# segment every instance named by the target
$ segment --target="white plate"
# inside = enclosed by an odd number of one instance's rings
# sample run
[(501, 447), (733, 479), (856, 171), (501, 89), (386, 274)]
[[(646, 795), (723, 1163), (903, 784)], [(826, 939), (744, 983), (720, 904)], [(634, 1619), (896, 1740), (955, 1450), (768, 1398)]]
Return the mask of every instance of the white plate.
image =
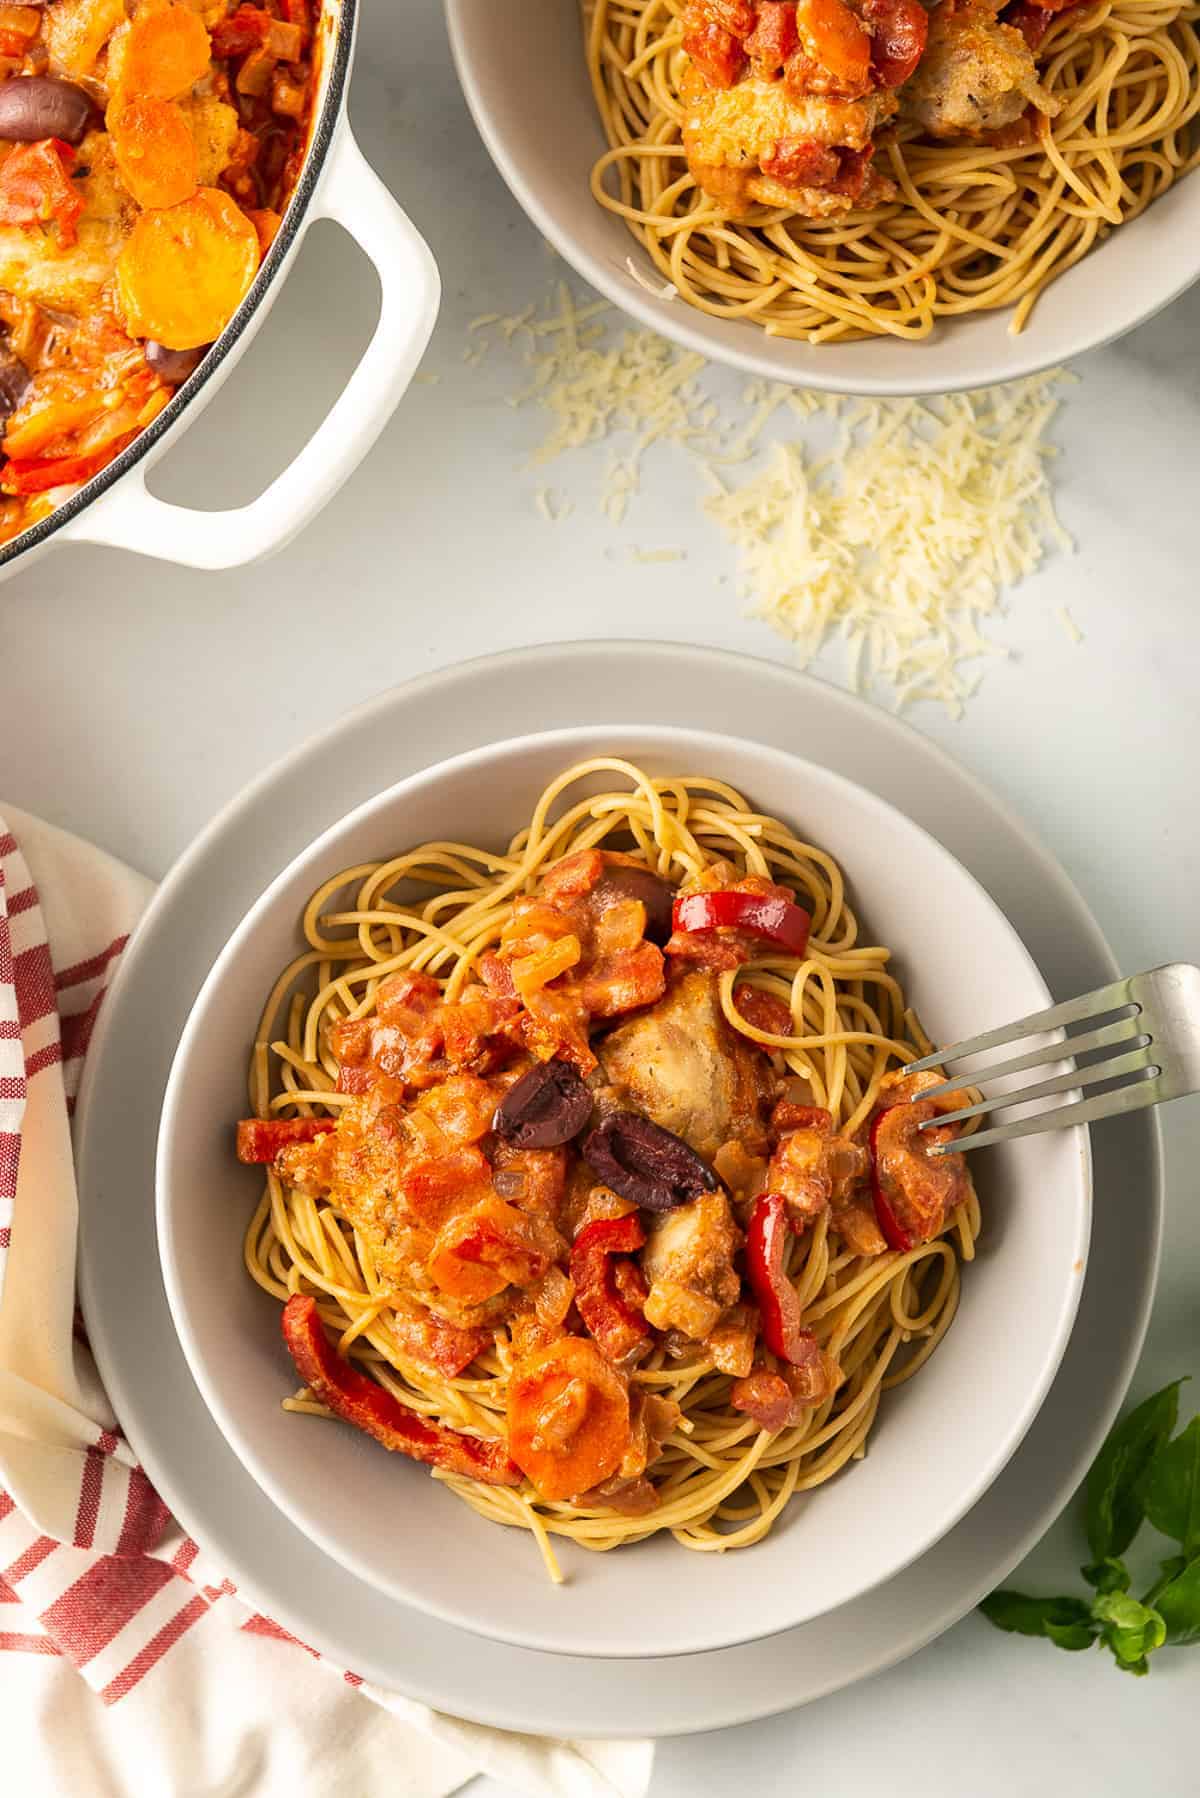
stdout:
[(249, 903), (314, 834), (393, 779), (440, 758), (525, 729), (534, 714), (547, 729), (600, 719), (714, 723), (824, 761), (905, 809), (969, 866), (1015, 924), (1058, 998), (1113, 978), (1116, 965), (1086, 907), (1055, 862), (987, 791), (909, 728), (820, 683), (753, 659), (679, 645), (599, 644), (553, 646), (495, 656), (422, 679), (370, 703), (268, 772), (211, 825), (170, 875), (126, 956), (95, 1033), (78, 1123), (81, 1198), (80, 1275), (85, 1317), (107, 1387), (132, 1442), (171, 1507), (255, 1604), (343, 1666), (425, 1702), (501, 1727), (573, 1735), (668, 1735), (744, 1722), (809, 1701), (897, 1662), (958, 1620), (1037, 1541), (1079, 1482), (1128, 1385), (1148, 1320), (1162, 1224), (1158, 1129), (1148, 1115), (1116, 1121), (1093, 1132), (1096, 1202), (1091, 1256), (1077, 1327), (1050, 1395), (1020, 1450), (983, 1500), (931, 1553), (882, 1587), (830, 1616), (768, 1640), (682, 1659), (586, 1661), (497, 1645), (409, 1610), (348, 1575), (309, 1543), (262, 1494), (225, 1444), (191, 1381), (171, 1324), (158, 1271), (153, 1218), (154, 1148), (161, 1097), (180, 1030), (209, 965)]
[[(1086, 1132), (1077, 1127), (996, 1146), (975, 1166), (987, 1225), (946, 1350), (883, 1405), (865, 1459), (839, 1478), (793, 1501), (765, 1541), (746, 1554), (688, 1556), (665, 1532), (632, 1550), (598, 1556), (568, 1543), (560, 1550), (568, 1591), (546, 1580), (533, 1538), (474, 1516), (413, 1464), (380, 1452), (357, 1431), (313, 1429), (279, 1407), (295, 1378), (280, 1336), (279, 1311), (242, 1273), (242, 1236), (263, 1184), (235, 1163), (230, 1124), (245, 1108), (246, 1059), (267, 990), (301, 945), (297, 924), (312, 893), (344, 871), (433, 838), (505, 848), (548, 783), (572, 765), (615, 754), (661, 776), (699, 770), (719, 777), (830, 853), (842, 867), (869, 939), (891, 945), (909, 997), (935, 1041), (952, 1042), (1045, 1008), (1050, 994), (1012, 924), (962, 866), (903, 813), (826, 766), (759, 743), (698, 729), (598, 722), (569, 731), (537, 732), (449, 759), (380, 792), (306, 846), (250, 909), (213, 967), (188, 1020), (171, 1073), (158, 1141), (158, 1232), (168, 1300), (192, 1373), (228, 1443), (279, 1508), (348, 1570), (401, 1602), (496, 1639), (561, 1654), (642, 1658), (692, 1654), (764, 1637), (837, 1610), (917, 1560), (963, 1517), (997, 1476), (1034, 1420), (1063, 1356), (1082, 1290), (1089, 1229), (1090, 1175)], [(598, 774), (593, 789), (627, 784)]]

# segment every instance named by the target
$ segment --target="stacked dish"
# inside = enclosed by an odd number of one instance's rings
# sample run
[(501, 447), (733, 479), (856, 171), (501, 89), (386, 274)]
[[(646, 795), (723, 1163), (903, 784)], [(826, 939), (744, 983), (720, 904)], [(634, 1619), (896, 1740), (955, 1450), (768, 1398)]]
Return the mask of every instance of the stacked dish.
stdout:
[[(341, 1564), (406, 1604), (496, 1638), (563, 1654), (664, 1655), (710, 1650), (788, 1629), (854, 1600), (923, 1554), (975, 1503), (1011, 1456), (1039, 1409), (1062, 1355), (1081, 1292), (1088, 1231), (1089, 1179), (1086, 1139), (1078, 1130), (1031, 1138), (976, 1157), (982, 1225), (978, 1258), (963, 1271), (961, 1304), (945, 1340), (912, 1382), (884, 1397), (863, 1458), (790, 1503), (762, 1540), (742, 1552), (686, 1555), (667, 1530), (603, 1556), (560, 1550), (568, 1585), (566, 1599), (545, 1580), (528, 1539), (464, 1508), (422, 1469), (341, 1424), (294, 1416), (280, 1404), (296, 1387), (280, 1337), (278, 1306), (246, 1279), (241, 1245), (262, 1186), (232, 1156), (231, 1124), (245, 1111), (246, 1072), (266, 995), (298, 951), (297, 925), (313, 892), (322, 891), (321, 915), (309, 926), (325, 944), (340, 917), (351, 954), (368, 926), (340, 888), (339, 872), (387, 865), (423, 843), (473, 845), (499, 856), (528, 822), (540, 793), (574, 764), (601, 769), (556, 796), (546, 828), (572, 804), (605, 812), (604, 788), (628, 793), (635, 808), (656, 788), (633, 784), (624, 769), (632, 762), (669, 788), (685, 773), (697, 780), (696, 807), (709, 782), (753, 796), (753, 811), (783, 820), (847, 871), (863, 943), (881, 941), (893, 948), (913, 1003), (934, 1040), (954, 1040), (1045, 1005), (1049, 992), (1008, 921), (961, 865), (903, 815), (829, 770), (770, 748), (698, 731), (603, 725), (504, 742), (443, 763), (358, 807), (282, 871), (235, 932), (198, 997), (172, 1071), (160, 1135), (159, 1218), (167, 1291), (192, 1372), (229, 1443), (280, 1508)], [(478, 1293), (445, 1259), (444, 1232), (426, 1253), (435, 1278), (424, 1296), (452, 1320), (496, 1319), (506, 1376), (492, 1362), (492, 1331), (479, 1332), (479, 1361), (461, 1367), (461, 1385), (450, 1390), (415, 1373), (404, 1351), (388, 1372), (426, 1420), (461, 1416), (464, 1395), (486, 1406), (481, 1390), (491, 1377), (509, 1390), (509, 1428), (500, 1412), (468, 1410), (469, 1427), (521, 1458), (513, 1394), (540, 1358), (523, 1360), (494, 1303), (456, 1308), (445, 1291)], [(851, 1423), (872, 1397), (872, 1357), (893, 1352), (891, 1315), (936, 1318), (947, 1262), (872, 1244), (866, 1257), (850, 1256), (844, 1239), (829, 1252), (853, 1292), (878, 1268), (897, 1268), (896, 1284), (879, 1292), (885, 1334), (863, 1362), (857, 1301), (830, 1342), (855, 1321), (842, 1356), (862, 1368), (837, 1400), (810, 1408), (806, 1420), (834, 1431), (843, 1400)], [(598, 1405), (602, 1378), (681, 1397), (684, 1428), (699, 1428), (713, 1442), (720, 1431), (763, 1453), (760, 1420), (728, 1409), (740, 1390), (730, 1377), (698, 1419), (690, 1392), (707, 1360), (681, 1362), (682, 1385), (659, 1349), (643, 1367), (618, 1344), (590, 1402)], [(386, 1252), (411, 1212), (389, 1211), (363, 1275), (370, 1305), (339, 1310), (333, 1332), (369, 1330), (386, 1299), (405, 1307), (410, 1297)], [(346, 1266), (313, 1287), (310, 1203), (251, 1255), (285, 1281), (294, 1230), (309, 1244), (290, 1284), (325, 1299), (345, 1290)], [(613, 1519), (604, 1495), (565, 1506), (542, 1458), (524, 1451), (535, 1476), (518, 1487), (541, 1528), (571, 1533), (572, 1518)], [(411, 1074), (425, 1096), (407, 1115), (420, 1122), (441, 1092), (485, 1089), (478, 1074), (439, 1070)], [(676, 1529), (712, 1549), (733, 1526), (706, 1500), (700, 1516)], [(345, 1216), (348, 1243), (375, 1227), (351, 1197), (334, 1191), (328, 1228)], [(375, 914), (393, 947), (376, 961), (384, 972), (403, 966), (391, 889)], [(514, 1210), (491, 1196), (477, 1203), (474, 1188), (454, 1197), (476, 1228)], [(835, 949), (822, 952), (821, 930), (846, 935), (848, 913), (813, 928), (816, 966), (843, 966)], [(753, 1454), (742, 1473), (733, 1459), (731, 1505), (755, 1503)], [(686, 1221), (696, 1206), (721, 1205), (731, 1240), (741, 1241), (717, 1182), (715, 1199), (691, 1199), (673, 1215)], [(664, 1005), (689, 982), (719, 979), (676, 961)], [(369, 1133), (396, 1127), (396, 1106), (346, 1124)], [(819, 1476), (798, 1447), (784, 1489)], [(470, 1479), (472, 1503), (495, 1517), (494, 1490)], [(674, 1517), (681, 1511), (678, 1470), (660, 1500)], [(579, 1322), (571, 1341), (597, 1358), (592, 1334)], [(482, 1138), (499, 1173), (522, 1156), (498, 1158), (491, 1132)], [(634, 994), (638, 1017), (654, 1021), (649, 990)], [(455, 850), (443, 878), (453, 886), (467, 850)], [(873, 979), (866, 949), (843, 965)], [(501, 1046), (516, 1074), (525, 1060), (507, 1037)], [(731, 1262), (723, 1304), (732, 1305), (740, 1279)], [(852, 999), (846, 1030), (862, 1026), (861, 1003)], [(337, 957), (319, 970), (324, 984), (340, 978)], [(744, 1296), (765, 1301), (753, 1284), (752, 1246)], [(634, 1543), (654, 1520), (643, 1516), (628, 1526)], [(453, 917), (444, 912), (437, 928), (458, 942)], [(754, 1366), (780, 1343), (766, 1331)], [(940, 1217), (928, 1232), (954, 1232), (950, 1216)], [(584, 1305), (578, 1261), (571, 1257), (577, 1299)], [(301, 1091), (321, 1078), (316, 1066), (300, 1080)], [(564, 995), (570, 975), (559, 975), (552, 992)], [(766, 1071), (770, 1059), (756, 1046), (750, 1052)], [(1013, 1307), (1021, 1309), (1022, 1329), (1012, 1332)], [(598, 1479), (613, 1472), (606, 1461), (592, 1469)], [(414, 858), (422, 869), (438, 859), (432, 853)], [(678, 1326), (655, 1340), (669, 1342), (683, 1334)], [(806, 1024), (798, 1041), (822, 1038)], [(461, 1236), (457, 1213), (445, 1229)]]
[[(995, 803), (911, 732), (845, 696), (781, 670), (710, 652), (636, 644), (524, 652), (416, 683), (347, 720), (263, 780), (216, 823), (167, 882), (106, 1005), (80, 1108), (81, 1272), (86, 1315), (105, 1379), (141, 1457), (176, 1513), (263, 1608), (345, 1665), (439, 1705), (510, 1727), (637, 1734), (711, 1727), (791, 1706), (886, 1665), (944, 1628), (1009, 1571), (1076, 1483), (1119, 1401), (1143, 1332), (1158, 1245), (1154, 1128), (1143, 1119), (1108, 1130), (1096, 1178), (1146, 1195), (1139, 1213), (1101, 1205), (1084, 1294), (1084, 1320), (1041, 1414), (1035, 1415), (1077, 1301), (1087, 1210), (1086, 1153), (1064, 1136), (1051, 1141), (1060, 1211), (1026, 1201), (1023, 1170), (977, 1156), (983, 1220), (979, 1259), (964, 1271), (962, 1312), (920, 1376), (885, 1401), (866, 1459), (787, 1510), (764, 1543), (726, 1556), (691, 1557), (668, 1536), (597, 1558), (568, 1546), (566, 1591), (549, 1590), (528, 1538), (481, 1521), (421, 1470), (339, 1423), (289, 1415), (279, 1405), (297, 1386), (278, 1332), (278, 1306), (251, 1283), (239, 1258), (258, 1187), (231, 1155), (232, 1120), (246, 1111), (245, 1060), (265, 990), (295, 945), (298, 913), (320, 873), (431, 833), (452, 792), (459, 828), (493, 844), (519, 823), (537, 785), (578, 751), (616, 742), (658, 771), (688, 747), (843, 856), (862, 917), (903, 954), (902, 972), (930, 1030), (943, 1037), (968, 1026), (964, 1002), (995, 1020), (1016, 1003), (1041, 1004), (1046, 990), (1008, 922), (921, 825), (967, 856), (1048, 969), (1056, 997), (1109, 977), (1112, 967), (1071, 889)], [(162, 1135), (164, 1248), (181, 1327), (212, 1410), (192, 1386), (155, 1268), (154, 1240), (138, 1198), (152, 1181), (160, 1096), (182, 1033), (179, 1073)], [(932, 875), (995, 953), (951, 965), (914, 878)], [(1011, 1318), (1012, 1289), (1026, 1278), (1040, 1337), (1011, 1380), (992, 1361), (998, 1317)], [(715, 705), (772, 749), (712, 738), (687, 722)], [(217, 961), (243, 984), (213, 974), (199, 1012), (221, 1034), (207, 1054), (187, 1013)], [(697, 1581), (710, 1599), (658, 1622), (645, 1594), (686, 1595)], [(480, 801), (479, 771), (492, 766), (509, 781), (503, 822)], [(568, 734), (495, 750), (527, 721), (536, 694), (544, 723)], [(836, 763), (914, 818), (794, 756)], [(669, 1653), (725, 1636), (743, 1645), (694, 1653), (683, 1681)], [(483, 754), (421, 774), (414, 759), (483, 746)], [(327, 1465), (371, 1508), (368, 1526), (323, 1473)], [(382, 761), (417, 778), (378, 796)], [(605, 722), (579, 730), (600, 689), (609, 694)], [(638, 725), (651, 705), (679, 727), (666, 733)], [(144, 1296), (135, 1320), (120, 1298), (133, 1278)], [(463, 1561), (483, 1580), (472, 1591), (452, 1570)], [(560, 1652), (497, 1645), (537, 1637)], [(920, 1550), (969, 1505), (933, 1554)], [(964, 974), (971, 961), (993, 961), (995, 975)], [(848, 1506), (854, 1537), (830, 1513)], [(1000, 1466), (1029, 1423), (1011, 1468)], [(820, 1622), (785, 1627), (802, 1610)], [(901, 843), (900, 876), (885, 864)]]

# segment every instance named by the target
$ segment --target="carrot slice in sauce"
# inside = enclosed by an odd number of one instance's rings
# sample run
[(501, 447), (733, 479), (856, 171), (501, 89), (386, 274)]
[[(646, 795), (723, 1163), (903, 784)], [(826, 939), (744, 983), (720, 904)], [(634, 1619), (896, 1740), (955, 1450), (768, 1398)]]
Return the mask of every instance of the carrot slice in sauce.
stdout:
[(141, 12), (130, 25), (119, 67), (119, 89), (125, 94), (170, 100), (186, 92), (206, 73), (210, 65), (210, 39), (200, 16), (188, 5), (174, 3), (155, 13)]
[(131, 336), (154, 339), (172, 349), (188, 349), (212, 342), (221, 332), (252, 283), (259, 264), (259, 241), (254, 227), (228, 195), (217, 189), (201, 188), (189, 199), (168, 209), (146, 211), (139, 216), (117, 263), (118, 296)]
[(169, 208), (191, 198), (197, 189), (197, 156), (194, 138), (181, 108), (175, 102), (139, 96), (109, 110), (109, 135), (121, 177), (132, 196), (142, 208)]
[(554, 1342), (519, 1364), (509, 1384), (507, 1411), (510, 1455), (546, 1500), (570, 1499), (603, 1482), (617, 1470), (629, 1441), (630, 1412), (627, 1382), (611, 1367), (594, 1344), (576, 1336)]

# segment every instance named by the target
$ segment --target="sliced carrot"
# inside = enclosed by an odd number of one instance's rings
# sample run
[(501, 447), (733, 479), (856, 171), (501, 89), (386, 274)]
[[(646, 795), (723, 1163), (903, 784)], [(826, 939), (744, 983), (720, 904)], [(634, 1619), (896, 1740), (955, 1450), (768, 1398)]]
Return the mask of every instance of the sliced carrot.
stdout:
[(608, 1364), (595, 1344), (578, 1337), (563, 1337), (520, 1363), (509, 1383), (507, 1414), (510, 1455), (545, 1500), (568, 1500), (603, 1482), (617, 1470), (630, 1438), (630, 1414), (627, 1382)]
[(186, 4), (175, 3), (158, 12), (141, 12), (131, 23), (120, 63), (119, 84), (123, 94), (171, 100), (187, 91), (206, 73), (210, 65), (210, 40), (200, 16)]
[(217, 339), (251, 284), (260, 260), (259, 241), (254, 226), (231, 198), (219, 189), (201, 188), (189, 199), (168, 209), (145, 211), (138, 217), (117, 263), (118, 296), (130, 336), (154, 339), (172, 349), (190, 349)]
[(169, 208), (189, 199), (197, 190), (197, 154), (194, 138), (181, 108), (175, 102), (155, 98), (137, 97), (109, 108), (107, 127), (120, 174), (131, 195), (142, 208)]
[(527, 1288), (537, 1283), (545, 1273), (550, 1259), (535, 1220), (494, 1194), (443, 1225), (428, 1263), (430, 1275), (444, 1293), (468, 1303), (480, 1303), (494, 1296), (512, 1284)]

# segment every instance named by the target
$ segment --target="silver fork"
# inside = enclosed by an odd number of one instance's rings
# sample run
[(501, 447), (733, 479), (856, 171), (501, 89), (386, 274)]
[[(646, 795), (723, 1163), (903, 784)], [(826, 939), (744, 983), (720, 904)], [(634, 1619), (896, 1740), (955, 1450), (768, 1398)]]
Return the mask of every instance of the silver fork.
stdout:
[(1200, 967), (1177, 962), (1135, 975), (932, 1054), (909, 1065), (909, 1073), (936, 1069), (995, 1050), (1026, 1037), (1088, 1022), (1098, 1026), (988, 1066), (963, 1071), (940, 1086), (921, 1092), (920, 1098), (936, 1098), (966, 1084), (974, 1087), (1078, 1056), (1095, 1054), (1097, 1059), (1036, 1083), (1007, 1091), (928, 1121), (921, 1128), (938, 1127), (1106, 1082), (1106, 1091), (1039, 1111), (1031, 1116), (978, 1131), (932, 1151), (965, 1150), (1075, 1124), (1088, 1123), (1200, 1091)]

